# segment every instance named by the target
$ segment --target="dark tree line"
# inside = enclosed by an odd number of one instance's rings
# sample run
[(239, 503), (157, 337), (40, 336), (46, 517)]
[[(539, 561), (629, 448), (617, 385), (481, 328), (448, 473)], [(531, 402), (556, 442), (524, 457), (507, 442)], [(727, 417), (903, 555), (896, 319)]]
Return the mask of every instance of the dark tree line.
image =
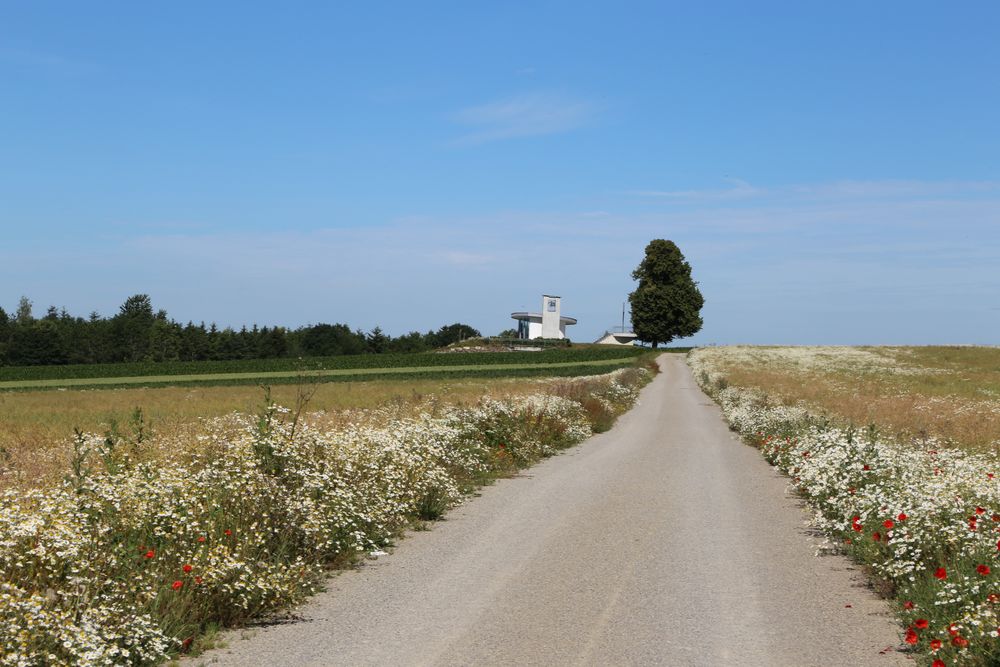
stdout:
[(479, 332), (468, 325), (456, 323), (427, 333), (413, 332), (393, 338), (377, 327), (368, 332), (353, 330), (345, 324), (316, 324), (293, 329), (278, 326), (232, 329), (190, 322), (183, 324), (170, 319), (164, 310), (154, 310), (149, 295), (138, 294), (128, 298), (113, 317), (103, 317), (95, 312), (86, 318), (72, 316), (63, 309), (49, 307), (44, 316), (35, 318), (30, 300), (23, 296), (12, 315), (0, 307), (0, 365), (32, 365), (164, 361), (224, 360), (429, 351), (468, 338), (479, 336)]

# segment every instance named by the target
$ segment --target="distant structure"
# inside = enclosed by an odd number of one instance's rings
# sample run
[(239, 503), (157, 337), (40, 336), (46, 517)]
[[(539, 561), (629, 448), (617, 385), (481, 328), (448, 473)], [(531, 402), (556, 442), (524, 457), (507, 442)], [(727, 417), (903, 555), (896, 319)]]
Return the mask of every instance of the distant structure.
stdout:
[(596, 340), (594, 344), (617, 345), (627, 346), (635, 344), (637, 337), (635, 333), (627, 329), (625, 325), (626, 315), (625, 303), (623, 303), (622, 314), (621, 327), (613, 327), (605, 332), (603, 336)]
[(513, 312), (510, 316), (518, 322), (518, 338), (524, 340), (541, 338), (556, 339), (566, 339), (566, 327), (578, 323), (575, 318), (561, 316), (561, 297), (550, 295), (542, 295), (542, 313)]
[(633, 345), (637, 339), (636, 333), (628, 331), (606, 331), (602, 337), (595, 341), (596, 344), (617, 345)]

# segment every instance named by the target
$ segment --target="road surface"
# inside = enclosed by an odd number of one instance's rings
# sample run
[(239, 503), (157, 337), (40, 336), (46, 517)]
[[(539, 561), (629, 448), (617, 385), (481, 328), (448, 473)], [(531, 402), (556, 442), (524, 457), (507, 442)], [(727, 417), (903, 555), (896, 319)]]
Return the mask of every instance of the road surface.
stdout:
[(228, 647), (202, 655), (200, 662), (222, 665), (746, 665), (777, 666), (910, 664), (896, 649), (900, 636), (886, 605), (866, 589), (855, 567), (839, 556), (816, 556), (817, 540), (807, 533), (804, 508), (786, 492), (787, 481), (726, 429), (717, 407), (700, 391), (680, 355), (662, 355), (660, 375), (644, 389), (637, 406), (611, 430), (514, 478), (496, 483), (425, 532), (412, 533), (390, 554), (333, 578), (328, 589), (298, 610), (299, 620), (253, 629), (248, 640), (231, 634)]

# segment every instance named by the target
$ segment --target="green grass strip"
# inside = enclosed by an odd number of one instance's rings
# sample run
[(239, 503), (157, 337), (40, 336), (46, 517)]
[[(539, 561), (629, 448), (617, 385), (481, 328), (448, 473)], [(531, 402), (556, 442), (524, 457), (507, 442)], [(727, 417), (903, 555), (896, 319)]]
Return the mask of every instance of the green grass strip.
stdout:
[(430, 374), (447, 375), (481, 371), (486, 374), (499, 374), (505, 371), (564, 369), (573, 367), (594, 368), (628, 365), (633, 360), (618, 358), (581, 361), (546, 363), (496, 364), (482, 365), (474, 364), (437, 366), (340, 369), (177, 375), (159, 375), (104, 378), (82, 378), (14, 381), (0, 382), (0, 390), (47, 389), (57, 388), (144, 385), (160, 385), (214, 383), (254, 383), (263, 380), (318, 377), (389, 376)]
[(545, 363), (580, 362), (610, 359), (635, 358), (643, 353), (642, 348), (626, 348), (594, 346), (544, 350), (540, 352), (523, 351), (501, 352), (419, 353), (341, 355), (332, 357), (280, 358), (269, 359), (183, 362), (179, 361), (37, 366), (0, 366), (0, 382), (33, 381), (93, 378), (145, 377), (171, 375), (290, 372), (294, 373), (306, 368), (314, 370), (407, 368), (431, 366), (498, 365), (520, 363)]

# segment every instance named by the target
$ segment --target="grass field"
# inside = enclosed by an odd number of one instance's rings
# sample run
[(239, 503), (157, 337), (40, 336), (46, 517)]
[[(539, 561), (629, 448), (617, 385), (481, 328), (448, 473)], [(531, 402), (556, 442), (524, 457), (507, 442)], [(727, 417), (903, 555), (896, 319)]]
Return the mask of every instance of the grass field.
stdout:
[(789, 404), (801, 403), (843, 421), (860, 426), (875, 424), (905, 438), (917, 440), (933, 437), (970, 450), (996, 450), (1000, 445), (1000, 347), (755, 347), (735, 346), (706, 350), (705, 361), (731, 385), (761, 389), (778, 402)]
[[(256, 387), (186, 387), (17, 392), (0, 395), (5, 429), (23, 429), (19, 447), (4, 453), (0, 495), (0, 639), (6, 664), (154, 664), (183, 652), (197, 651), (204, 635), (286, 607), (314, 591), (331, 567), (343, 566), (391, 543), (403, 530), (435, 519), (481, 485), (511, 474), (609, 427), (634, 401), (652, 373), (642, 368), (624, 368), (608, 374), (603, 364), (586, 366), (599, 374), (568, 378), (393, 379), (374, 382), (312, 383), (275, 387), (268, 397)], [(71, 424), (100, 433), (68, 438)], [(142, 419), (127, 418), (134, 405), (143, 405)], [(54, 429), (57, 440), (45, 442), (46, 429)]]
[[(144, 419), (153, 432), (174, 431), (204, 419), (233, 412), (252, 413), (260, 409), (264, 393), (260, 386), (243, 384), (227, 386), (145, 387), (96, 390), (0, 392), (0, 447), (6, 454), (0, 464), (0, 486), (5, 472), (19, 471), (32, 478), (47, 474), (53, 465), (52, 456), (66, 457), (74, 429), (101, 433), (115, 425), (127, 425), (137, 407), (142, 409)], [(308, 405), (309, 412), (334, 414), (377, 406), (396, 406), (401, 411), (432, 397), (449, 404), (473, 403), (486, 395), (511, 396), (530, 392), (538, 382), (519, 378), (476, 378), (444, 379), (405, 378), (407, 379), (325, 383), (305, 387), (313, 393)], [(295, 405), (301, 385), (273, 385), (271, 392), (273, 400), (280, 405)]]
[(509, 474), (607, 427), (631, 404), (650, 373), (640, 368), (648, 359), (641, 350), (576, 348), (533, 353), (370, 356), (260, 364), (144, 365), (4, 369), (0, 413), (0, 642), (19, 664), (149, 664), (197, 647), (203, 634), (285, 606), (308, 594), (329, 568), (349, 563), (365, 551), (382, 547), (409, 526), (434, 519), (478, 485)]
[[(155, 433), (186, 431), (196, 432), (200, 420), (234, 412), (253, 413), (259, 410), (263, 399), (262, 383), (271, 385), (272, 399), (280, 405), (294, 406), (303, 390), (311, 394), (307, 409), (315, 415), (324, 413), (327, 423), (348, 411), (378, 407), (395, 409), (400, 413), (431, 400), (449, 404), (471, 404), (488, 395), (502, 397), (522, 395), (534, 391), (544, 379), (596, 374), (641, 362), (642, 355), (630, 350), (576, 348), (542, 353), (395, 355), (403, 359), (437, 363), (444, 358), (446, 365), (340, 368), (308, 370), (171, 375), (19, 380), (0, 384), (9, 391), (0, 391), (0, 487), (12, 483), (12, 479), (41, 479), (60, 475), (67, 468), (74, 428), (99, 434), (113, 428), (127, 428), (136, 409), (141, 408), (145, 426)], [(377, 356), (352, 357), (347, 364), (384, 361)], [(68, 375), (81, 374), (80, 367), (64, 367)], [(497, 359), (514, 359), (520, 363), (498, 364)], [(113, 369), (121, 373), (124, 367), (133, 365), (114, 365)], [(207, 364), (206, 368), (217, 369), (219, 364)], [(469, 364), (482, 359), (484, 364)]]
[(59, 381), (90, 379), (93, 385), (106, 384), (97, 380), (116, 379), (110, 384), (126, 384), (126, 378), (154, 378), (157, 383), (171, 380), (184, 381), (212, 376), (231, 376), (236, 378), (293, 376), (300, 373), (328, 373), (332, 376), (337, 375), (334, 371), (361, 371), (385, 373), (400, 369), (446, 368), (460, 366), (492, 367), (563, 363), (577, 363), (616, 359), (627, 360), (643, 353), (643, 348), (622, 348), (602, 346), (573, 346), (575, 347), (532, 352), (441, 353), (348, 355), (329, 357), (187, 362), (157, 362), (47, 366), (0, 367), (0, 388), (19, 388), (27, 386), (60, 386)]
[(577, 361), (499, 364), (495, 363), (482, 365), (473, 363), (441, 365), (320, 369), (306, 369), (295, 371), (275, 371), (154, 375), (136, 376), (20, 380), (0, 382), (0, 390), (125, 387), (135, 385), (151, 387), (156, 386), (206, 384), (223, 385), (227, 384), (294, 383), (310, 379), (325, 381), (369, 380), (397, 376), (482, 376), (493, 377), (527, 375), (540, 375), (579, 374), (629, 365), (635, 357), (614, 357), (616, 358)]
[(718, 402), (731, 428), (789, 478), (790, 489), (814, 510), (810, 525), (827, 536), (826, 549), (847, 553), (859, 564), (878, 593), (892, 600), (901, 624), (902, 638), (916, 664), (935, 667), (958, 665), (981, 667), (1000, 665), (1000, 472), (1000, 349), (983, 347), (826, 347), (798, 348), (734, 347), (697, 349), (687, 358), (701, 386)]

